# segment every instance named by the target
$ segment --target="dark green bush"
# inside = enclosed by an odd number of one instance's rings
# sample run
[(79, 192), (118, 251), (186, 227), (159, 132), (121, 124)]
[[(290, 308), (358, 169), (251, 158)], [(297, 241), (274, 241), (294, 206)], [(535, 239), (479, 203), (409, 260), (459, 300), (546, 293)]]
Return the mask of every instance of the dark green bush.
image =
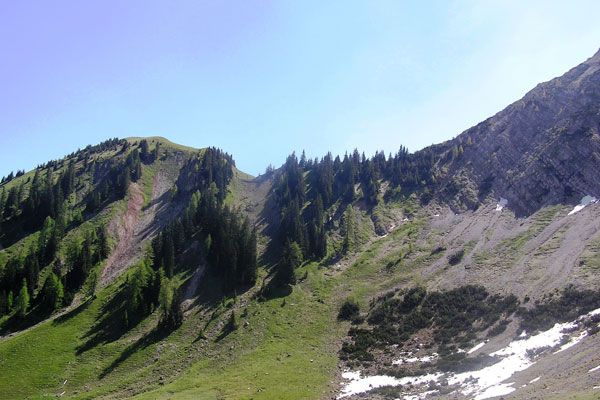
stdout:
[(340, 308), (338, 315), (338, 320), (353, 320), (359, 316), (359, 304), (352, 300), (346, 300)]
[(517, 314), (522, 318), (520, 328), (530, 333), (540, 330), (546, 330), (550, 328), (557, 322), (565, 322), (574, 320), (581, 315), (600, 307), (600, 291), (584, 290), (579, 290), (572, 286), (568, 286), (561, 292), (559, 297), (551, 297), (536, 301), (534, 306), (530, 309), (520, 308)]
[(462, 249), (453, 253), (448, 256), (448, 261), (449, 265), (453, 266), (458, 264), (462, 261), (464, 254), (464, 250)]
[(344, 344), (342, 351), (347, 358), (362, 357), (372, 349), (383, 348), (392, 344), (401, 345), (422, 329), (431, 329), (435, 343), (441, 344), (443, 348), (456, 349), (456, 344), (465, 347), (476, 338), (476, 332), (481, 332), (514, 313), (519, 305), (516, 296), (490, 295), (484, 287), (467, 285), (448, 291), (438, 291), (428, 292), (422, 288), (418, 287), (398, 292), (390, 292), (371, 302), (371, 307), (366, 319), (370, 329), (351, 329), (349, 333), (350, 341)]

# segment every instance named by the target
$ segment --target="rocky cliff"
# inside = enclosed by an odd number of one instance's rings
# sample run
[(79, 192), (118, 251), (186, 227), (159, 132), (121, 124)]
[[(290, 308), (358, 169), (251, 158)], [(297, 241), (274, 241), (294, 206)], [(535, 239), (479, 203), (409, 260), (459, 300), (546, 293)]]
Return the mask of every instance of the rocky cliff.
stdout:
[(440, 193), (455, 207), (473, 207), (488, 196), (507, 198), (509, 207), (519, 216), (528, 215), (545, 205), (564, 203), (576, 203), (585, 195), (600, 196), (600, 51), (591, 58), (559, 77), (538, 85), (521, 99), (490, 118), (471, 128), (440, 148), (447, 150), (454, 148), (454, 153), (448, 162), (440, 167), (442, 175)]

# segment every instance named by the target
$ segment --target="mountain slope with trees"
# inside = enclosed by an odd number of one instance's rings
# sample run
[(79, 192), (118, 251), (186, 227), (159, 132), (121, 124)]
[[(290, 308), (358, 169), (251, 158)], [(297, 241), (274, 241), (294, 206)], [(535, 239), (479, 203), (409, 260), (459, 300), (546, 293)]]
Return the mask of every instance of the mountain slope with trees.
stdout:
[[(598, 147), (600, 53), (561, 77), (538, 86), (521, 100), (451, 140), (410, 154), (404, 147), (393, 153), (377, 152), (369, 157), (356, 150), (338, 157), (329, 153), (316, 160), (292, 153), (281, 167), (254, 178), (236, 169), (234, 157), (216, 148), (193, 149), (158, 138), (111, 139), (39, 166), (34, 171), (11, 173), (0, 181), (0, 391), (18, 399), (57, 396), (73, 398), (331, 398), (340, 394), (340, 368), (363, 368), (364, 373), (408, 373), (390, 367), (393, 355), (421, 339), (444, 356), (439, 368), (462, 368), (483, 360), (454, 354), (457, 349), (485, 339), (498, 348), (512, 339), (527, 317), (530, 330), (575, 316), (565, 310), (584, 295), (587, 309), (596, 304), (600, 241), (599, 209), (594, 202), (574, 213), (572, 207), (585, 195), (600, 195)], [(592, 329), (583, 343), (566, 353), (582, 361), (555, 375), (552, 355), (540, 357), (538, 364), (551, 379), (543, 378), (543, 393), (581, 394), (585, 397), (593, 392), (588, 375), (580, 372), (595, 367), (593, 349), (600, 339)], [(514, 392), (514, 398), (528, 398), (525, 389)]]

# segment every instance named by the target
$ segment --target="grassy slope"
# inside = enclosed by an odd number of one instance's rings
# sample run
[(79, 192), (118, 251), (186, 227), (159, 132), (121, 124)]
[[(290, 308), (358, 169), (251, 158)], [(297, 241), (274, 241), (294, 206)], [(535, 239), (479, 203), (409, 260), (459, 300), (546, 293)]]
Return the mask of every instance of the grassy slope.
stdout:
[[(337, 354), (341, 338), (346, 334), (347, 324), (335, 322), (339, 303), (346, 297), (357, 298), (364, 306), (370, 297), (402, 280), (410, 280), (412, 274), (411, 261), (391, 272), (384, 266), (398, 258), (404, 247), (390, 253), (386, 247), (391, 241), (402, 242), (410, 235), (414, 238), (416, 233), (415, 224), (407, 224), (385, 239), (379, 239), (372, 243), (350, 268), (338, 275), (332, 275), (314, 263), (299, 269), (298, 276), (307, 273), (307, 279), (295, 287), (293, 293), (287, 298), (251, 304), (249, 308), (249, 329), (236, 332), (222, 344), (222, 352), (213, 359), (201, 360), (182, 376), (166, 386), (139, 396), (140, 399), (171, 399), (176, 392), (176, 398), (235, 399), (298, 399), (330, 397), (338, 363)], [(414, 261), (428, 253), (430, 249), (418, 249), (412, 256)], [(233, 346), (234, 351), (226, 351)]]
[[(390, 252), (387, 247), (392, 241), (401, 243), (404, 236), (417, 234), (413, 224), (407, 224), (386, 238), (373, 241), (351, 267), (342, 273), (332, 275), (329, 270), (312, 263), (298, 270), (298, 275), (307, 278), (295, 287), (290, 296), (261, 302), (250, 299), (250, 294), (239, 297), (247, 310), (243, 313), (241, 305), (236, 306), (240, 320), (240, 329), (221, 340), (215, 339), (220, 321), (227, 319), (230, 311), (225, 308), (207, 335), (208, 339), (198, 339), (207, 321), (205, 314), (193, 312), (181, 328), (162, 341), (144, 340), (155, 325), (156, 317), (152, 316), (138, 327), (117, 340), (78, 354), (76, 349), (87, 340), (86, 336), (101, 313), (101, 307), (115, 292), (116, 284), (102, 290), (96, 299), (57, 322), (47, 322), (27, 332), (0, 342), (0, 370), (8, 372), (0, 375), (0, 393), (13, 393), (18, 397), (41, 397), (66, 391), (65, 395), (80, 398), (110, 397), (119, 398), (152, 389), (149, 393), (141, 394), (139, 398), (169, 398), (176, 392), (178, 398), (250, 398), (281, 399), (325, 397), (331, 389), (337, 366), (337, 352), (340, 340), (348, 329), (345, 324), (335, 322), (338, 304), (349, 295), (365, 303), (370, 296), (411, 275), (409, 267), (402, 267), (390, 272), (385, 266), (396, 259), (402, 251)], [(156, 377), (164, 377), (165, 386)]]
[[(401, 283), (417, 283), (421, 282), (420, 267), (431, 263), (444, 254), (430, 255), (437, 244), (437, 234), (423, 235), (424, 222), (418, 215), (412, 222), (406, 223), (384, 238), (376, 238), (364, 246), (347, 269), (324, 268), (314, 263), (302, 267), (298, 272), (299, 277), (306, 275), (289, 296), (261, 302), (252, 299), (250, 293), (239, 296), (235, 307), (241, 327), (221, 340), (217, 340), (220, 324), (229, 317), (231, 304), (211, 306), (217, 316), (210, 319), (200, 306), (191, 312), (182, 327), (161, 341), (143, 340), (156, 324), (156, 316), (152, 316), (135, 329), (119, 339), (77, 355), (75, 349), (86, 340), (85, 335), (101, 312), (101, 305), (108, 300), (115, 290), (115, 285), (105, 288), (94, 301), (66, 320), (56, 323), (47, 323), (19, 336), (0, 342), (0, 370), (7, 372), (0, 375), (0, 393), (14, 393), (16, 397), (40, 398), (65, 392), (65, 397), (82, 398), (119, 398), (135, 396), (140, 399), (289, 399), (330, 398), (337, 387), (337, 351), (349, 325), (335, 321), (339, 303), (348, 297), (356, 298), (364, 309), (370, 298)], [(107, 375), (101, 375), (111, 365), (115, 366)]]
[[(429, 238), (422, 235), (423, 220), (417, 216), (413, 222), (403, 224), (386, 238), (376, 238), (362, 247), (357, 257), (348, 258), (349, 267), (341, 272), (314, 264), (305, 265), (297, 272), (300, 278), (306, 273), (306, 279), (296, 285), (290, 296), (261, 302), (251, 299), (250, 293), (240, 296), (235, 306), (241, 327), (221, 340), (216, 340), (220, 325), (231, 313), (227, 305), (210, 306), (218, 317), (210, 318), (201, 305), (189, 314), (182, 327), (165, 338), (152, 335), (157, 316), (153, 315), (122, 337), (79, 354), (76, 350), (90, 338), (86, 336), (102, 313), (102, 307), (115, 292), (120, 281), (102, 290), (97, 298), (55, 322), (47, 322), (17, 336), (0, 340), (0, 393), (17, 398), (44, 398), (65, 392), (64, 397), (81, 398), (119, 398), (136, 396), (141, 399), (189, 398), (194, 399), (285, 399), (330, 398), (337, 387), (336, 380), (340, 340), (346, 335), (348, 324), (335, 322), (338, 305), (347, 297), (356, 298), (365, 308), (370, 298), (400, 283), (421, 283), (419, 267), (431, 263), (434, 257), (430, 252), (438, 243), (437, 237), (429, 231)], [(497, 247), (514, 253), (520, 251), (528, 240), (537, 234), (554, 215), (557, 210), (549, 209), (541, 215), (541, 222), (513, 240), (503, 242)], [(147, 199), (154, 172), (153, 167), (144, 167), (143, 188)], [(239, 191), (234, 189), (230, 203), (239, 203)]]

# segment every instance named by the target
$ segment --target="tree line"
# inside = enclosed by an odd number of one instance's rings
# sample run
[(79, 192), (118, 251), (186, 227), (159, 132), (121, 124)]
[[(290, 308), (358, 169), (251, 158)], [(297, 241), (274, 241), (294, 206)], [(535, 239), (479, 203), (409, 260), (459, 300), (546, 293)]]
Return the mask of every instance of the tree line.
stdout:
[[(308, 160), (303, 151), (299, 160), (294, 153), (287, 158), (285, 164), (278, 170), (268, 172), (275, 174), (273, 187), (270, 195), (279, 213), (277, 232), (283, 251), (281, 270), (288, 271), (282, 275), (289, 276), (291, 259), (296, 260), (298, 251), (303, 259), (322, 259), (327, 253), (327, 235), (328, 223), (333, 216), (330, 212), (332, 206), (337, 204), (343, 210), (355, 201), (363, 201), (368, 208), (376, 206), (380, 200), (381, 182), (388, 181), (388, 189), (382, 199), (389, 200), (418, 191), (422, 191), (422, 200), (426, 201), (430, 198), (429, 187), (435, 181), (434, 166), (437, 159), (433, 150), (428, 149), (412, 154), (403, 146), (396, 154), (386, 157), (385, 152), (376, 152), (374, 156), (369, 158), (355, 150), (350, 154), (334, 158), (330, 152), (320, 159)], [(346, 233), (352, 233), (351, 221), (347, 212), (343, 212), (347, 221), (345, 229)], [(352, 240), (350, 234), (345, 234), (345, 247)]]
[[(37, 239), (26, 246), (18, 253), (9, 258), (0, 275), (0, 315), (4, 315), (14, 311), (18, 315), (23, 317), (30, 308), (37, 307), (44, 313), (49, 313), (62, 306), (70, 303), (75, 295), (93, 272), (93, 267), (108, 257), (110, 249), (106, 232), (103, 227), (85, 230), (82, 240), (74, 239), (65, 243), (63, 239), (65, 235), (64, 227), (61, 221), (55, 221), (51, 217), (47, 217)], [(95, 287), (95, 279), (91, 279), (89, 285), (90, 295)], [(64, 257), (59, 257), (59, 250), (61, 246), (65, 246)], [(42, 275), (43, 270), (49, 271)]]
[(154, 270), (163, 269), (167, 278), (171, 278), (187, 246), (194, 241), (202, 244), (202, 250), (212, 273), (222, 278), (225, 290), (231, 290), (244, 285), (253, 285), (256, 279), (257, 258), (256, 243), (256, 231), (248, 217), (224, 204), (228, 185), (233, 175), (233, 163), (230, 156), (217, 149), (209, 148), (189, 161), (182, 171), (183, 178), (178, 180), (178, 196), (183, 197), (189, 196), (188, 205), (181, 216), (164, 229), (153, 241)]

